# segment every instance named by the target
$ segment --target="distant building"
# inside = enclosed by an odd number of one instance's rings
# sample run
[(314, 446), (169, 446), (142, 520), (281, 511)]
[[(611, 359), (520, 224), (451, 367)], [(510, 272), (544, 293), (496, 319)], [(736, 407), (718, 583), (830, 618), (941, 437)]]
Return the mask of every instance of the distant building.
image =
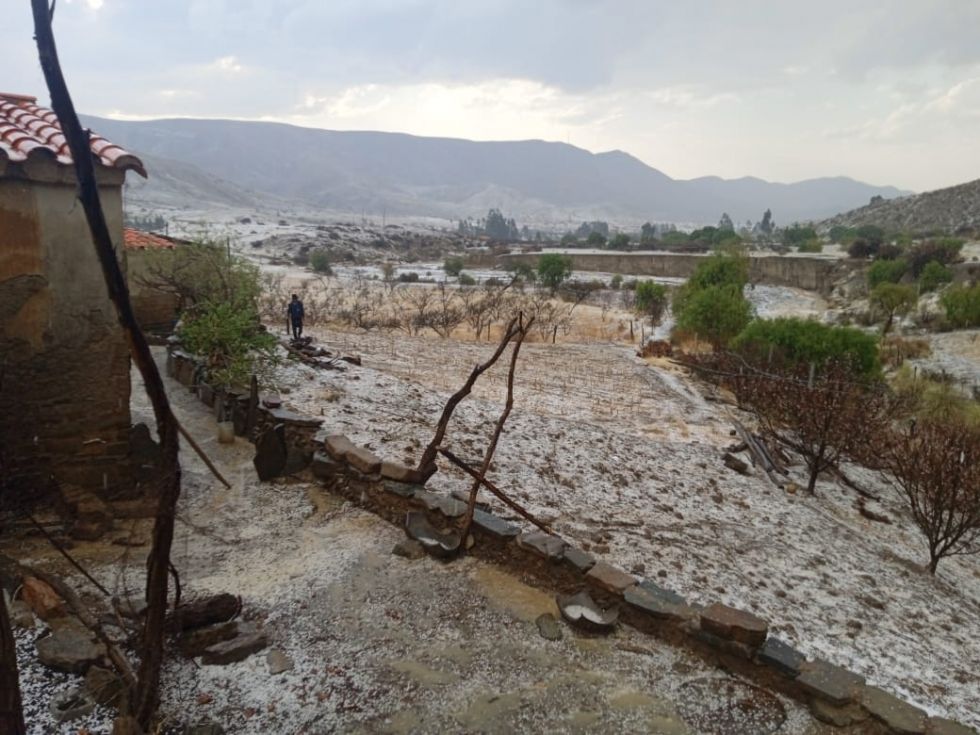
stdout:
[(178, 298), (172, 293), (168, 293), (153, 287), (147, 280), (152, 280), (150, 271), (153, 261), (160, 263), (160, 256), (167, 257), (183, 242), (177, 239), (126, 227), (124, 233), (126, 271), (131, 300), (137, 320), (145, 331), (153, 333), (170, 333), (177, 318)]
[[(0, 93), (0, 464), (2, 486), (17, 491), (0, 500), (5, 505), (45, 492), (55, 484), (69, 484), (100, 491), (105, 497), (127, 489), (130, 421), (130, 359), (127, 343), (108, 295), (83, 211), (76, 198), (76, 183), (69, 151), (54, 112), (37, 106), (35, 98)], [(113, 240), (122, 258), (123, 231), (122, 188), (127, 170), (147, 176), (141, 160), (93, 133), (91, 146), (102, 203)]]

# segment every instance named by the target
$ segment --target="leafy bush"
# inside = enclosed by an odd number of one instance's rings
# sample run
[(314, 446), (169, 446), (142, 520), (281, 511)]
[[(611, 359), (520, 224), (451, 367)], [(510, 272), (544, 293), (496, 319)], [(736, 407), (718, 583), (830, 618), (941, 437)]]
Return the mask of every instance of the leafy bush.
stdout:
[(588, 236), (586, 241), (589, 246), (600, 248), (605, 246), (607, 239), (601, 232), (593, 231)]
[(947, 319), (953, 327), (961, 328), (980, 327), (980, 283), (969, 287), (964, 285), (948, 289), (942, 296), (941, 302), (946, 310)]
[(791, 246), (799, 246), (809, 241), (819, 239), (815, 230), (812, 226), (795, 224), (782, 230), (782, 243)]
[(731, 339), (742, 331), (750, 321), (753, 309), (742, 293), (741, 289), (731, 284), (724, 285), (712, 285), (689, 292), (683, 299), (681, 309), (677, 308), (675, 300), (676, 329), (681, 333), (693, 334), (706, 338), (716, 350), (720, 349)]
[(749, 262), (747, 257), (716, 253), (703, 259), (686, 285), (694, 289), (699, 289), (711, 286), (718, 286), (731, 285), (740, 290), (748, 283), (748, 274)]
[(537, 275), (542, 284), (554, 291), (572, 274), (572, 261), (570, 257), (555, 253), (544, 253), (539, 258), (537, 268)]
[(229, 303), (209, 303), (203, 305), (184, 321), (179, 333), (183, 346), (192, 353), (204, 358), (209, 382), (216, 386), (229, 387), (248, 385), (251, 375), (255, 373), (263, 384), (267, 381), (276, 362), (275, 348), (277, 343), (275, 337), (267, 332), (260, 324), (256, 313), (239, 309)]
[(861, 225), (855, 232), (855, 236), (866, 240), (870, 242), (879, 244), (883, 242), (885, 238), (885, 233), (883, 229), (875, 225)]
[(906, 256), (912, 272), (913, 277), (918, 277), (930, 262), (937, 262), (942, 265), (947, 265), (956, 261), (964, 243), (963, 240), (955, 238), (944, 238), (936, 240), (932, 240), (921, 243), (912, 248)]
[(887, 260), (891, 261), (899, 259), (903, 257), (905, 250), (900, 246), (889, 243), (882, 243), (878, 245), (875, 258), (879, 260)]
[(870, 303), (872, 307), (885, 321), (883, 328), (883, 334), (887, 334), (891, 327), (895, 316), (906, 314), (917, 304), (917, 294), (913, 286), (885, 282), (878, 285), (872, 291), (870, 297)]
[(668, 303), (666, 286), (650, 280), (645, 280), (637, 283), (635, 290), (635, 307), (637, 312), (649, 317), (654, 324), (659, 324), (663, 317)]
[(849, 246), (847, 251), (849, 256), (853, 258), (864, 258), (875, 257), (879, 250), (880, 245), (868, 241), (862, 238), (858, 238), (853, 240)]
[[(831, 242), (843, 244), (847, 245), (852, 243), (858, 239), (856, 228), (851, 228), (840, 225), (836, 225), (829, 230), (828, 235)], [(862, 257), (860, 256), (851, 256), (854, 257)]]
[(779, 318), (770, 320), (759, 319), (752, 322), (733, 340), (732, 347), (757, 363), (768, 358), (770, 351), (779, 362), (792, 364), (813, 363), (821, 367), (831, 361), (848, 362), (854, 371), (865, 377), (874, 377), (880, 374), (878, 339), (856, 328), (827, 325), (816, 321), (796, 318)]
[(460, 273), (458, 276), (458, 282), (460, 286), (471, 286), (476, 285), (476, 279), (472, 276), (466, 273)]
[(803, 253), (821, 253), (823, 249), (823, 242), (818, 238), (814, 238), (798, 244), (798, 252)]
[(610, 248), (616, 250), (629, 250), (631, 240), (629, 235), (625, 233), (618, 233), (613, 236), (609, 242)]
[(415, 283), (419, 282), (420, 278), (419, 274), (416, 272), (403, 272), (398, 275), (398, 281), (402, 283)]
[(615, 274), (612, 278), (610, 282), (610, 287), (614, 290), (620, 290), (623, 284), (623, 276), (619, 274)]
[(867, 278), (868, 284), (872, 289), (884, 283), (898, 283), (904, 275), (908, 269), (908, 265), (906, 261), (902, 259), (895, 260), (876, 260), (869, 268), (867, 272)]
[(333, 274), (330, 262), (330, 257), (328, 251), (321, 249), (317, 249), (310, 253), (309, 263), (311, 267), (315, 272), (327, 275)]
[(444, 272), (449, 276), (454, 277), (458, 277), (464, 268), (464, 261), (462, 257), (456, 256), (446, 257), (443, 266)]
[(924, 267), (919, 277), (919, 287), (921, 292), (925, 293), (933, 291), (946, 284), (952, 281), (953, 277), (952, 271), (940, 262), (934, 260), (927, 263)]

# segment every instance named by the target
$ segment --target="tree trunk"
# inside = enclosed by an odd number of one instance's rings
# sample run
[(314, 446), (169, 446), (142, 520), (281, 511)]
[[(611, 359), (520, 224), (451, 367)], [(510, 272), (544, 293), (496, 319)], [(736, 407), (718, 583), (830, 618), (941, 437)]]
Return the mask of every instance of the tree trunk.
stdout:
[(819, 473), (819, 465), (815, 463), (810, 469), (810, 473), (807, 488), (807, 492), (811, 495), (815, 495), (815, 488)]
[(26, 731), (23, 715), (20, 691), (15, 646), (6, 604), (4, 600), (0, 598), (0, 732), (16, 735), (24, 735)]

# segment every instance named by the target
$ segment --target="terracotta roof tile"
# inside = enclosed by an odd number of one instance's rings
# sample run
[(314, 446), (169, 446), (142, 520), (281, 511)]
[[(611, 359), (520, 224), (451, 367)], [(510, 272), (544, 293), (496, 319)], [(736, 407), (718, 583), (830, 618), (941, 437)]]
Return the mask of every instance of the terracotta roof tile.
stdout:
[(173, 249), (177, 245), (174, 241), (168, 238), (132, 228), (128, 227), (124, 229), (124, 248), (133, 250), (154, 249)]
[[(36, 105), (36, 98), (0, 92), (0, 172), (7, 163), (23, 163), (32, 158), (46, 156), (65, 166), (73, 164), (70, 153), (55, 112)], [(147, 173), (140, 159), (93, 132), (90, 138), (90, 144), (94, 157), (102, 166), (124, 170), (134, 170), (145, 178)]]

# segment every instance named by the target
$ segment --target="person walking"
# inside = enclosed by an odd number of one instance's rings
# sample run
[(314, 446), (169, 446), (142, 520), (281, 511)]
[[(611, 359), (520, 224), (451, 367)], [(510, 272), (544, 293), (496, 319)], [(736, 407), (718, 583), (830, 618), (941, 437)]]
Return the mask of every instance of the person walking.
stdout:
[(287, 308), (287, 320), (288, 318), (287, 333), (291, 326), (293, 338), (298, 340), (302, 335), (303, 329), (304, 309), (303, 304), (296, 294), (293, 294)]

